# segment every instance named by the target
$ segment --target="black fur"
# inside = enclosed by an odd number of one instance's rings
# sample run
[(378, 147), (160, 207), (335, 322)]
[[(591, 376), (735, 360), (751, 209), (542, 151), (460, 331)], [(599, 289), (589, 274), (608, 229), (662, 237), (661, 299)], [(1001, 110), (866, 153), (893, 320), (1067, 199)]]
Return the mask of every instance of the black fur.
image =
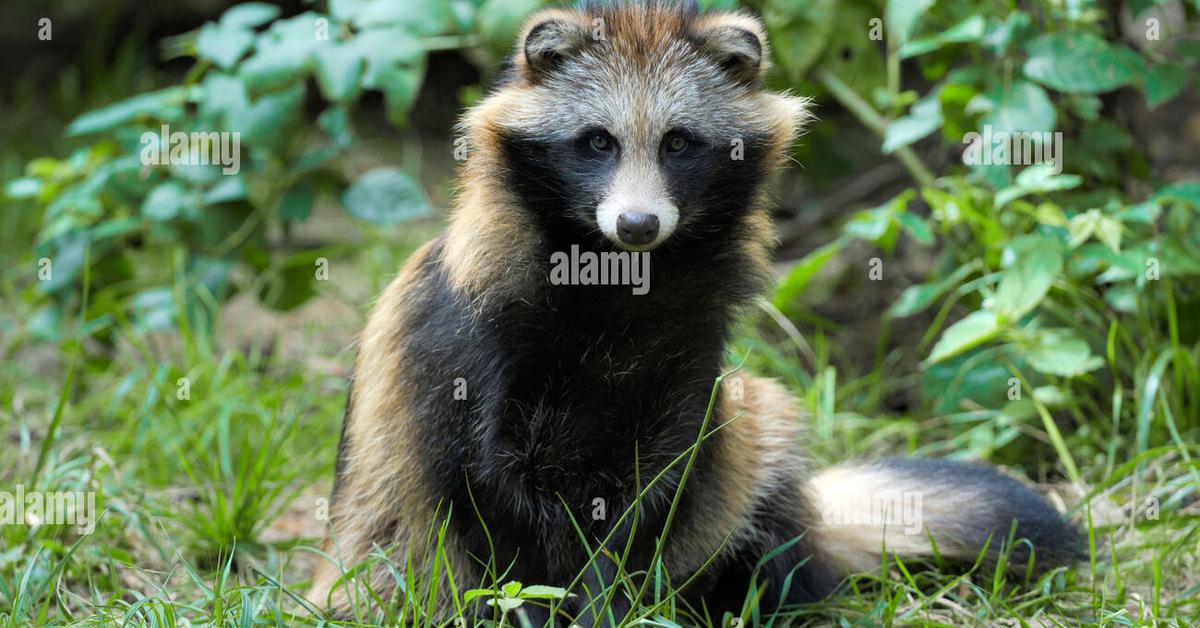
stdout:
[[(1034, 547), (1035, 566), (1038, 570), (1087, 557), (1087, 548), (1084, 538), (1076, 527), (1065, 522), (1059, 512), (1024, 484), (992, 468), (977, 464), (935, 459), (884, 459), (871, 464), (929, 493), (936, 493), (940, 488), (960, 490), (968, 486), (973, 496), (957, 515), (953, 529), (946, 532), (968, 546), (982, 548), (988, 543), (988, 559), (994, 561), (1009, 537), (1014, 521), (1018, 522), (1014, 539), (1027, 539)], [(1017, 543), (1011, 549), (1008, 560), (1010, 565), (1021, 568), (1030, 558), (1029, 543)]]
[[(669, 288), (673, 296), (689, 296), (678, 292), (700, 288), (706, 293), (716, 286), (717, 276), (734, 277), (741, 289), (712, 301), (725, 303), (740, 302), (758, 295), (764, 286), (760, 277), (748, 276), (744, 261), (736, 258), (738, 240), (746, 237), (744, 219), (769, 170), (765, 161), (767, 137), (754, 135), (742, 139), (742, 159), (731, 159), (731, 137), (707, 138), (688, 130), (683, 130), (693, 143), (685, 157), (660, 157), (660, 168), (668, 184), (670, 196), (679, 209), (680, 221), (675, 233), (652, 253), (653, 283), (670, 279), (669, 271), (711, 269), (718, 274), (709, 285), (697, 286), (685, 279)], [(594, 213), (620, 160), (601, 160), (588, 155), (579, 145), (591, 128), (584, 128), (569, 142), (556, 142), (510, 135), (501, 138), (507, 166), (507, 182), (537, 219), (549, 252), (568, 250), (571, 245), (597, 251), (617, 249), (599, 230)]]
[[(481, 316), (472, 316), (467, 301), (449, 288), (440, 265), (440, 247), (425, 262), (431, 289), (411, 305), (416, 315), (403, 340), (410, 355), (424, 356), (396, 385), (418, 393), (416, 414), (429, 419), (421, 423), (424, 458), (430, 461), (426, 478), (436, 494), (449, 496), (455, 516), (452, 524), (478, 559), (486, 563), (492, 551), (480, 522), (487, 525), (495, 551), (495, 570), (521, 582), (567, 584), (585, 564), (588, 556), (563, 505), (592, 541), (603, 538), (637, 493), (637, 475), (644, 484), (696, 440), (714, 381), (718, 376), (735, 301), (718, 288), (705, 293), (692, 283), (677, 282), (669, 295), (630, 296), (628, 289), (546, 285), (538, 300), (508, 303)], [(722, 610), (739, 611), (755, 563), (772, 548), (804, 534), (798, 496), (784, 495), (770, 501), (778, 508), (762, 514), (770, 541), (730, 560), (727, 575), (717, 573), (691, 594)], [(629, 569), (646, 568), (682, 469), (671, 470), (642, 503)], [(837, 578), (819, 561), (797, 571), (790, 601), (815, 601), (833, 589)], [(791, 550), (762, 570), (762, 576), (776, 587), (791, 570), (812, 556), (816, 549), (802, 538)], [(715, 444), (707, 442), (688, 481), (690, 486), (714, 485), (722, 479), (704, 452)], [(452, 382), (462, 376), (468, 383), (468, 400), (454, 403)], [(704, 505), (689, 503), (686, 489), (680, 517), (703, 517)], [(738, 282), (728, 268), (706, 268), (717, 284)], [(595, 522), (592, 517), (594, 498), (605, 499), (607, 518)], [(628, 536), (624, 529), (608, 549), (620, 553)], [(385, 542), (391, 530), (379, 530), (377, 539)], [(600, 567), (612, 576), (611, 564)]]

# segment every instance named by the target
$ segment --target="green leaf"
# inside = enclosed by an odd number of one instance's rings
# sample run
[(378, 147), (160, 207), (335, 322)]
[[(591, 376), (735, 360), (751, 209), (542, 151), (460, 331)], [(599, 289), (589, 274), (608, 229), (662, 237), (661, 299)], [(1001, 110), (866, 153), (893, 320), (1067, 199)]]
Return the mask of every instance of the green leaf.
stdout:
[(299, 118), (303, 101), (305, 85), (297, 84), (292, 88), (282, 92), (272, 93), (261, 97), (247, 108), (232, 115), (229, 124), (233, 130), (239, 132), (241, 141), (247, 145), (275, 147), (282, 145), (288, 140), (285, 130)]
[(340, 149), (346, 149), (354, 143), (354, 136), (351, 121), (346, 107), (342, 105), (336, 105), (328, 108), (317, 117), (317, 125), (328, 134), (334, 145)]
[(961, 43), (978, 41), (984, 36), (986, 24), (984, 18), (978, 15), (974, 15), (932, 37), (909, 41), (900, 46), (898, 53), (901, 59), (905, 59), (931, 52), (951, 43)]
[(1012, 258), (1012, 265), (1005, 270), (995, 297), (995, 310), (1007, 321), (1016, 321), (1035, 308), (1047, 294), (1054, 280), (1062, 269), (1064, 261), (1061, 244), (1056, 237), (1040, 235), (1028, 235), (1017, 239), (1007, 247), (1006, 256)]
[(1095, 232), (1099, 219), (1101, 215), (1098, 209), (1093, 209), (1077, 215), (1070, 220), (1068, 227), (1068, 247), (1074, 249), (1090, 239)]
[(519, 596), (524, 599), (561, 599), (567, 596), (567, 592), (564, 588), (541, 585), (532, 585), (534, 586), (525, 587), (520, 590)]
[(1124, 284), (1115, 286), (1104, 292), (1104, 300), (1116, 311), (1128, 314), (1136, 314), (1137, 308), (1138, 292), (1134, 286), (1130, 284)]
[(317, 21), (321, 16), (310, 11), (293, 17), (274, 22), (267, 31), (258, 37), (254, 53), (241, 64), (238, 73), (249, 89), (256, 94), (283, 88), (307, 75), (311, 67), (313, 54), (318, 47), (326, 42), (319, 41), (316, 35)]
[[(898, 235), (898, 228), (903, 225), (902, 218), (910, 201), (915, 197), (916, 191), (911, 188), (902, 192), (878, 207), (858, 212), (844, 227), (844, 233), (849, 236), (856, 237), (871, 241), (890, 255)], [(914, 228), (919, 231), (923, 226), (928, 233), (926, 225), (910, 225), (905, 229)], [(921, 221), (912, 215), (915, 221), (909, 219), (910, 223)], [(927, 235), (932, 239), (932, 234)]]
[(1190, 71), (1185, 67), (1171, 63), (1148, 63), (1145, 72), (1139, 75), (1139, 86), (1145, 95), (1148, 107), (1153, 109), (1175, 98), (1187, 88), (1190, 78)]
[(41, 180), (35, 177), (19, 177), (6, 182), (4, 190), (4, 194), (8, 198), (16, 200), (33, 198), (37, 196), (43, 186)]
[(359, 34), (347, 44), (355, 47), (361, 56), (368, 61), (367, 73), (364, 79), (364, 85), (369, 88), (376, 89), (381, 87), (380, 75), (387, 69), (395, 66), (414, 67), (418, 65), (423, 57), (424, 51), (418, 39), (402, 29), (370, 29)]
[(307, 220), (310, 215), (315, 196), (315, 189), (311, 183), (302, 181), (290, 188), (282, 197), (279, 203), (278, 210), (279, 218), (284, 220), (301, 221)]
[(501, 611), (506, 613), (520, 607), (525, 603), (523, 599), (509, 597), (511, 598), (494, 598), (486, 601), (488, 605), (500, 607)]
[(908, 211), (899, 211), (896, 216), (896, 220), (903, 230), (918, 243), (927, 246), (934, 244), (935, 239), (926, 219), (918, 215)]
[(1045, 193), (1075, 188), (1082, 183), (1082, 177), (1075, 175), (1069, 175), (1055, 174), (1056, 166), (1049, 164), (1036, 164), (1026, 168), (1019, 173), (1015, 180), (1013, 185), (998, 191), (994, 199), (994, 206), (998, 209), (1003, 207), (1012, 201), (1032, 193)]
[(1155, 193), (1152, 198), (1159, 203), (1173, 201), (1180, 201), (1186, 203), (1196, 208), (1200, 208), (1200, 180), (1189, 180), (1175, 183), (1162, 188)]
[(1135, 82), (1141, 67), (1140, 57), (1133, 51), (1123, 46), (1113, 46), (1100, 37), (1086, 32), (1074, 31), (1061, 31), (1041, 36), (1030, 45), (1028, 57), (1023, 68), (1024, 74), (1031, 79), (1051, 88), (1068, 93), (1104, 93)]
[(838, 6), (836, 0), (767, 0), (763, 7), (763, 15), (773, 45), (774, 57), (794, 84), (802, 81), (812, 67), (822, 56), (825, 51), (834, 27), (834, 18)]
[(470, 32), (475, 28), (477, 15), (479, 6), (478, 0), (449, 0), (453, 23), (451, 28), (451, 32)]
[(395, 66), (384, 69), (380, 77), (381, 88), (384, 92), (388, 118), (389, 122), (396, 126), (403, 126), (406, 120), (407, 114), (415, 100), (423, 75), (423, 69)]
[(161, 222), (173, 220), (182, 216), (194, 208), (195, 202), (194, 195), (176, 181), (167, 181), (155, 187), (144, 200), (141, 206), (141, 214), (150, 219)]
[(473, 601), (480, 598), (492, 598), (498, 593), (491, 589), (470, 589), (463, 593), (463, 600), (464, 604), (469, 604)]
[(1103, 359), (1093, 355), (1086, 341), (1073, 330), (1066, 328), (1040, 329), (1032, 339), (1022, 347), (1027, 360), (1034, 369), (1044, 374), (1066, 377), (1074, 377), (1103, 366)]
[(889, 308), (887, 312), (888, 316), (897, 318), (910, 316), (926, 309), (939, 299), (948, 291), (956, 286), (976, 269), (976, 264), (968, 264), (959, 267), (948, 276), (938, 281), (910, 286), (899, 297)]
[(1098, 219), (1095, 235), (1100, 242), (1104, 244), (1111, 250), (1119, 253), (1121, 246), (1123, 228), (1120, 221), (1110, 216), (1103, 215)]
[(165, 89), (138, 95), (101, 108), (86, 112), (74, 119), (67, 127), (67, 135), (74, 136), (107, 131), (137, 119), (148, 119), (158, 121), (174, 121), (184, 116), (184, 105), (189, 93), (184, 87), (171, 87)]
[[(1157, 202), (1153, 200), (1127, 206), (1116, 213), (1115, 218), (1121, 221), (1131, 223), (1138, 223), (1148, 225), (1153, 224), (1161, 214), (1162, 208)], [(1200, 185), (1196, 191), (1200, 194)]]
[(92, 240), (90, 232), (83, 230), (75, 230), (58, 235), (48, 241), (39, 243), (35, 254), (39, 257), (48, 257), (52, 263), (50, 280), (38, 282), (39, 290), (44, 294), (50, 294), (75, 285), (75, 280), (82, 271), (87, 255), (87, 250)]
[(315, 293), (314, 283), (315, 275), (311, 254), (302, 253), (286, 261), (282, 266), (267, 275), (267, 279), (262, 285), (259, 292), (259, 299), (266, 306), (279, 311), (290, 311), (307, 302)]
[(348, 99), (356, 95), (360, 85), (360, 80), (364, 74), (365, 60), (361, 57), (357, 48), (353, 46), (330, 43), (317, 49), (315, 53), (315, 73), (318, 86), (327, 100), (337, 102)]
[(342, 9), (359, 28), (379, 26), (393, 26), (420, 36), (430, 36), (444, 33), (453, 23), (453, 15), (447, 0), (388, 0), (361, 3), (356, 8), (349, 3), (342, 3)]
[(232, 7), (224, 13), (220, 19), (222, 25), (233, 27), (254, 28), (273, 20), (280, 14), (280, 9), (275, 6), (260, 2), (246, 2)]
[[(993, 189), (1002, 190), (1012, 184), (1012, 176), (1010, 166), (1000, 163), (983, 163), (983, 159), (975, 160), (967, 160), (967, 153), (964, 152), (964, 163), (968, 163), (971, 170), (971, 180), (980, 182)], [(985, 144), (983, 150), (990, 150)]]
[(247, 28), (209, 22), (202, 27), (196, 40), (197, 55), (201, 58), (211, 61), (222, 69), (228, 69), (232, 67), (253, 47), (255, 38), (254, 33)]
[(246, 199), (248, 195), (244, 178), (241, 174), (230, 176), (224, 176), (205, 193), (202, 200), (205, 205), (212, 205)]
[(920, 19), (929, 9), (934, 4), (934, 0), (887, 0), (886, 5), (884, 22), (889, 33), (890, 40), (896, 44), (903, 46), (909, 39), (919, 23)]
[(1097, 96), (1086, 94), (1072, 94), (1068, 100), (1067, 104), (1071, 112), (1076, 116), (1085, 121), (1094, 121), (1098, 119), (1103, 103)]
[(382, 225), (397, 224), (425, 216), (430, 210), (428, 202), (423, 191), (415, 180), (408, 174), (397, 169), (384, 167), (369, 171), (360, 177), (342, 195), (342, 205), (353, 215), (363, 220)]
[(341, 149), (333, 145), (329, 145), (319, 147), (293, 161), (288, 170), (293, 175), (299, 176), (305, 175), (326, 165), (341, 153)]
[(985, 45), (990, 48), (996, 57), (1007, 57), (1009, 49), (1015, 43), (1020, 43), (1030, 30), (1031, 19), (1028, 14), (1020, 10), (1013, 10), (1001, 23), (994, 18), (989, 19), (987, 33), (984, 38)]
[(815, 276), (845, 245), (845, 240), (840, 238), (811, 252), (799, 261), (788, 273), (776, 289), (773, 301), (776, 307), (782, 310), (800, 298), (811, 281)]
[(984, 310), (973, 312), (957, 322), (943, 332), (927, 360), (927, 364), (934, 364), (955, 356), (990, 340), (996, 336), (1001, 328), (999, 319), (996, 313)]
[(199, 116), (208, 124), (218, 127), (229, 127), (229, 119), (242, 113), (250, 105), (245, 85), (241, 79), (233, 75), (210, 70), (201, 85), (202, 97), (198, 105)]
[(830, 45), (826, 46), (822, 55), (815, 65), (823, 71), (836, 76), (839, 80), (863, 98), (870, 98), (878, 86), (886, 84), (886, 60), (879, 42), (863, 36), (863, 28), (872, 29), (871, 20), (878, 19), (878, 12), (866, 3), (838, 2), (837, 18), (833, 23), (828, 40)]
[(1052, 132), (1056, 125), (1056, 113), (1054, 105), (1042, 87), (1024, 80), (1018, 79), (1011, 83), (994, 88), (974, 98), (967, 106), (967, 113), (985, 112), (980, 121), (981, 129), (985, 126), (990, 126), (993, 133), (1002, 132), (1010, 134), (1017, 132), (1035, 133)]
[(486, 0), (477, 12), (478, 30), (481, 40), (491, 49), (500, 52), (506, 52), (510, 50), (523, 23), (533, 11), (542, 6), (540, 0)]
[(890, 232), (894, 222), (892, 212), (886, 211), (886, 207), (857, 212), (846, 224), (844, 230), (847, 235), (873, 242), (880, 242)]
[(882, 149), (885, 154), (889, 154), (902, 146), (906, 146), (936, 131), (943, 122), (940, 102), (936, 90), (914, 104), (908, 116), (899, 118), (891, 122), (886, 129)]
[(1127, 250), (1118, 254), (1103, 246), (1090, 247), (1090, 245), (1086, 245), (1079, 250), (1087, 250), (1090, 257), (1098, 258), (1102, 263), (1107, 265), (1106, 270), (1094, 279), (1097, 284), (1104, 284), (1144, 277), (1145, 261), (1150, 255), (1150, 251), (1146, 249)]
[(405, 30), (396, 28), (370, 29), (359, 34), (351, 43), (368, 62), (363, 82), (364, 87), (384, 92), (390, 122), (398, 126), (402, 124), (409, 108), (414, 100), (423, 77), (425, 60), (424, 51), (419, 41)]

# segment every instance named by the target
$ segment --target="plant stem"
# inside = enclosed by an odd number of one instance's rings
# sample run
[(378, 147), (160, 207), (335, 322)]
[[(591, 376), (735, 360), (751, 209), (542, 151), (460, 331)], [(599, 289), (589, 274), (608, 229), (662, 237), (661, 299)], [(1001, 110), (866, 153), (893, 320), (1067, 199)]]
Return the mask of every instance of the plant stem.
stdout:
[[(881, 137), (885, 134), (889, 122), (838, 77), (827, 70), (819, 69), (814, 73), (817, 79), (833, 96), (836, 100), (850, 111), (861, 122)], [(917, 183), (923, 187), (932, 185), (935, 177), (910, 147), (904, 146), (895, 150), (895, 156), (909, 172)]]

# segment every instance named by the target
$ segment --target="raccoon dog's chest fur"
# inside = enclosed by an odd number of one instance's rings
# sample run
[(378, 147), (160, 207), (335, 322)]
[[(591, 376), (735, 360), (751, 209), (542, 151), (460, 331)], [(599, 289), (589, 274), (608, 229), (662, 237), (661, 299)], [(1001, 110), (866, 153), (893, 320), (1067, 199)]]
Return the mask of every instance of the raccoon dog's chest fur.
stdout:
[[(339, 560), (319, 567), (309, 598), (344, 615), (357, 596), (372, 599), (398, 589), (395, 574), (408, 570), (436, 579), (435, 615), (441, 619), (465, 610), (452, 592), (509, 580), (560, 586), (582, 582), (566, 612), (583, 624), (621, 618), (632, 602), (626, 591), (607, 590), (621, 575), (662, 568), (692, 608), (718, 618), (722, 611), (740, 612), (749, 591), (761, 586), (760, 607), (770, 613), (781, 603), (815, 601), (832, 591), (844, 570), (871, 567), (882, 544), (919, 556), (930, 554), (929, 536), (937, 534), (940, 555), (964, 558), (1017, 517), (1039, 550), (1069, 545), (1070, 535), (1047, 505), (1014, 481), (977, 467), (907, 462), (833, 469), (813, 481), (805, 477), (795, 402), (775, 383), (739, 373), (714, 392), (734, 318), (765, 287), (772, 236), (762, 183), (784, 157), (806, 113), (804, 100), (762, 89), (769, 54), (762, 24), (743, 13), (700, 14), (693, 4), (653, 3), (542, 11), (530, 19), (517, 43), (513, 66), (497, 89), (466, 115), (461, 128), (470, 143), (454, 217), (446, 233), (416, 252), (376, 305), (362, 336), (338, 456), (329, 553)], [(820, 513), (898, 495), (907, 489), (950, 500), (937, 517), (905, 535), (881, 525), (823, 526)], [(636, 295), (629, 285), (562, 285), (552, 280), (552, 258), (572, 249), (591, 254), (649, 255), (649, 292)], [(423, 617), (429, 606), (409, 582), (398, 605), (404, 617)], [(372, 563), (347, 582), (346, 569), (364, 560)], [(971, 498), (983, 506), (948, 516)]]
[[(485, 515), (490, 540), (470, 513), (457, 522), (470, 551), (485, 555), (493, 548), (501, 565), (519, 558), (525, 578), (535, 582), (570, 580), (587, 557), (570, 518), (591, 535), (603, 537), (642, 486), (696, 441), (720, 367), (732, 302), (720, 283), (731, 280), (714, 269), (706, 294), (632, 296), (628, 287), (543, 286), (526, 294), (523, 299), (490, 309), (485, 317), (472, 312), (470, 302), (448, 291), (432, 293), (414, 309), (426, 311), (430, 321), (456, 321), (453, 326), (429, 324), (407, 338), (412, 350), (440, 356), (405, 385), (414, 390), (417, 402), (439, 410), (440, 419), (416, 427), (423, 449), (434, 463), (426, 479), (456, 504), (471, 504)], [(668, 502), (683, 465), (677, 465), (650, 495), (660, 503)], [(466, 384), (466, 400), (446, 408), (455, 380)], [(708, 474), (706, 455), (697, 475)], [(436, 245), (430, 256), (444, 254), (444, 248)]]

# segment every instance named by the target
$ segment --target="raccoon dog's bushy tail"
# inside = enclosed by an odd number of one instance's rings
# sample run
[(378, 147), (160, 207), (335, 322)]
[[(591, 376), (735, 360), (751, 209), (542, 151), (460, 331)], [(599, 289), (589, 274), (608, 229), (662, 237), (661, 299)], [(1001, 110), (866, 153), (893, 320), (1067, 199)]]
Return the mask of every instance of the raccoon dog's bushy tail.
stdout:
[[(1086, 557), (1085, 543), (1079, 529), (1068, 522), (1049, 503), (1020, 482), (986, 466), (940, 460), (890, 459), (867, 463), (839, 465), (822, 471), (809, 483), (820, 518), (818, 525), (823, 547), (836, 564), (848, 573), (878, 570), (882, 551), (907, 559), (927, 559), (937, 555), (955, 562), (971, 562), (980, 557), (987, 546), (985, 562), (994, 565), (1002, 551), (1007, 552), (1009, 569), (1024, 570), (1032, 553), (1036, 572)], [(1007, 545), (1015, 521), (1015, 544)]]

